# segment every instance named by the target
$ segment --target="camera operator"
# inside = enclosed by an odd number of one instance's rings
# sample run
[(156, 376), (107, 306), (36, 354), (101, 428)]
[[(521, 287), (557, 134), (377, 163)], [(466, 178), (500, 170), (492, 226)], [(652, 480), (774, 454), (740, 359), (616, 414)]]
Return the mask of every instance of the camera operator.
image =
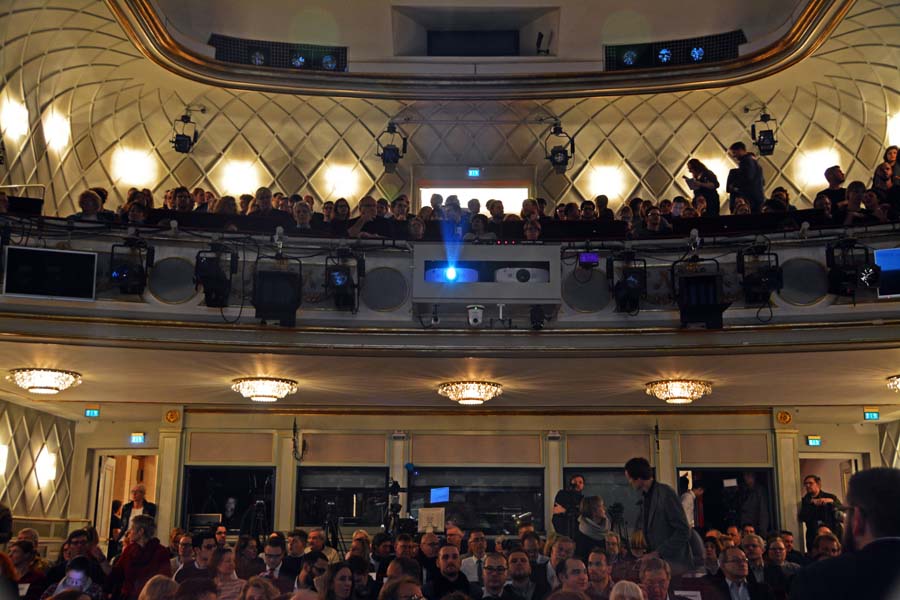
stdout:
[(569, 484), (566, 489), (558, 491), (554, 500), (552, 522), (555, 531), (561, 535), (572, 537), (577, 528), (577, 521), (579, 514), (579, 508), (583, 497), (582, 493), (585, 485), (585, 480), (582, 475), (576, 474), (569, 479)]

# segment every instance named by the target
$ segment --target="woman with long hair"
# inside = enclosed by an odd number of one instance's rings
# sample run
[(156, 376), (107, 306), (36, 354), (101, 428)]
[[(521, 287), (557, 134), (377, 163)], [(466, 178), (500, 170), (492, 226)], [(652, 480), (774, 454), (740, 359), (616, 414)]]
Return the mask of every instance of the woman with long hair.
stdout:
[(218, 589), (218, 600), (238, 600), (246, 582), (238, 577), (235, 571), (235, 564), (234, 553), (230, 547), (216, 549), (210, 561), (209, 570), (213, 575), (213, 579)]
[(344, 561), (330, 564), (324, 576), (320, 586), (316, 583), (319, 590), (319, 600), (349, 600), (352, 594), (353, 588), (353, 576), (352, 571), (348, 563)]
[(706, 201), (706, 216), (719, 216), (720, 199), (717, 190), (720, 185), (716, 176), (706, 165), (696, 158), (691, 158), (687, 164), (687, 168), (693, 177), (685, 179), (688, 186), (694, 192), (695, 196), (702, 196)]
[(281, 595), (278, 589), (268, 580), (259, 576), (254, 576), (249, 578), (240, 596), (240, 600), (275, 600)]

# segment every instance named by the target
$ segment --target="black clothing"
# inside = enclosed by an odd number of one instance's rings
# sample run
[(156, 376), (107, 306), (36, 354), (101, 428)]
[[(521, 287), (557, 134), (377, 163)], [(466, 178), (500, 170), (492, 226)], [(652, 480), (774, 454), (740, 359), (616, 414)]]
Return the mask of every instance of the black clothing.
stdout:
[[(712, 593), (708, 595), (704, 590), (703, 595), (704, 600), (709, 597), (712, 600), (731, 600), (731, 595), (729, 589), (729, 583), (720, 571), (718, 574), (702, 578), (705, 584), (709, 586)], [(756, 583), (748, 578), (746, 585), (751, 600), (775, 600), (775, 596), (769, 587), (765, 584)], [(826, 596), (822, 596), (819, 600), (825, 600)]]
[(0, 544), (5, 544), (11, 539), (13, 523), (12, 514), (9, 508), (2, 504), (0, 504)]
[(719, 183), (717, 177), (711, 170), (707, 169), (695, 180), (701, 183), (712, 183), (716, 187), (710, 188), (701, 186), (694, 190), (694, 194), (701, 196), (706, 200), (706, 211), (703, 216), (719, 216), (720, 212), (720, 203), (718, 191)]
[(750, 204), (751, 212), (756, 214), (760, 213), (765, 200), (764, 191), (764, 179), (762, 169), (755, 157), (747, 153), (739, 159), (737, 169), (732, 170), (729, 174), (729, 192), (742, 195)]
[(861, 550), (821, 561), (804, 568), (793, 578), (791, 600), (883, 600), (896, 599), (897, 587), (900, 583), (900, 538), (887, 538), (874, 541)]
[(552, 517), (553, 528), (558, 534), (573, 537), (578, 528), (577, 521), (580, 505), (583, 497), (582, 493), (572, 489), (565, 489), (558, 491), (554, 499), (554, 504), (558, 504), (566, 509), (565, 514), (554, 514)]
[(461, 571), (455, 581), (451, 581), (438, 571), (435, 577), (429, 580), (425, 585), (423, 592), (424, 596), (430, 600), (439, 600), (448, 594), (459, 591), (474, 599), (480, 598), (481, 592), (477, 585), (472, 585)]
[(213, 577), (212, 573), (207, 569), (201, 569), (197, 568), (196, 563), (193, 561), (183, 565), (174, 576), (174, 580), (179, 584), (189, 579), (202, 578), (212, 579)]
[[(391, 221), (383, 217), (377, 217), (364, 224), (361, 231), (369, 234), (378, 235), (387, 238), (392, 238), (393, 229)], [(359, 221), (360, 217), (358, 217), (346, 222), (347, 224), (347, 231)]]
[(439, 573), (439, 569), (437, 565), (436, 558), (429, 558), (420, 553), (417, 555), (417, 559), (420, 564), (422, 571), (422, 575), (425, 581), (434, 579)]
[(808, 562), (807, 558), (802, 554), (796, 550), (792, 550), (786, 554), (786, 561), (795, 563), (800, 565), (805, 566)]
[(752, 524), (756, 532), (762, 532), (763, 535), (770, 530), (769, 505), (766, 495), (761, 487), (757, 484), (752, 487), (741, 487), (740, 492), (740, 510), (739, 523), (742, 524), (748, 523)]
[(838, 498), (834, 495), (820, 490), (819, 494), (814, 498), (818, 499), (829, 498), (834, 502), (818, 506), (812, 504), (813, 495), (809, 493), (803, 496), (799, 513), (799, 519), (806, 527), (806, 545), (807, 551), (811, 551), (818, 527), (824, 525), (839, 537), (841, 533), (836, 512), (840, 505)]
[[(126, 531), (130, 525), (131, 516), (134, 506), (134, 502), (127, 502), (122, 509), (120, 540)], [(147, 515), (155, 520), (157, 515), (157, 506), (153, 503), (149, 502), (145, 500), (143, 504), (143, 515)]]
[[(102, 586), (106, 579), (106, 575), (96, 560), (89, 556), (85, 556), (88, 560), (90, 566), (87, 574), (91, 579), (95, 583)], [(46, 580), (52, 584), (57, 583), (66, 576), (66, 570), (68, 563), (64, 561), (60, 561), (53, 566), (47, 571)]]
[(839, 188), (835, 189), (827, 188), (820, 191), (812, 197), (814, 198), (821, 194), (829, 198), (832, 206), (832, 210), (835, 211), (839, 208), (839, 204), (846, 201), (846, 188)]
[[(299, 574), (302, 568), (302, 557), (297, 557), (289, 555), (284, 556), (279, 574), (291, 577), (292, 578), (296, 578)], [(266, 566), (263, 560), (262, 568), (256, 574), (266, 571)]]

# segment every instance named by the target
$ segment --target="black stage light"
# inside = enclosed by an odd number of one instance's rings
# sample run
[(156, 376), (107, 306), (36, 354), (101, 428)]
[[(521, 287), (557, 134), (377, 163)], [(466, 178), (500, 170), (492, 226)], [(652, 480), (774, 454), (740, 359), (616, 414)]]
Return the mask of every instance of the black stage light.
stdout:
[[(376, 138), (376, 143), (378, 147), (376, 154), (382, 161), (386, 173), (394, 173), (401, 158), (407, 153), (408, 147), (408, 138), (399, 127), (395, 123), (391, 122), (387, 126), (385, 130)], [(400, 137), (401, 146), (398, 146), (395, 142), (396, 136)], [(390, 136), (386, 143), (381, 140), (385, 136)]]
[(110, 260), (110, 277), (113, 283), (118, 285), (121, 294), (140, 295), (144, 292), (147, 282), (147, 273), (154, 263), (155, 250), (144, 241), (136, 238), (129, 238), (122, 244), (116, 244), (111, 247)]
[[(557, 121), (553, 126), (549, 134), (544, 143), (545, 157), (550, 163), (556, 173), (561, 174), (565, 173), (569, 167), (570, 160), (574, 158), (575, 152), (575, 139), (564, 131), (560, 122)], [(561, 138), (568, 141), (566, 143), (554, 145), (551, 149), (550, 144), (553, 138)]]
[(850, 238), (827, 244), (826, 250), (826, 265), (828, 269), (829, 292), (838, 296), (849, 297), (855, 301), (858, 291), (877, 290), (880, 282), (881, 268), (875, 263), (871, 249), (862, 245), (858, 245), (857, 240)]
[(767, 245), (754, 245), (737, 252), (737, 271), (742, 277), (742, 286), (746, 306), (768, 306), (772, 292), (779, 292), (783, 286), (783, 277), (782, 270), (779, 265), (779, 258), (777, 254), (769, 252)]
[(711, 259), (704, 259), (694, 256), (684, 260), (676, 261), (671, 268), (671, 276), (675, 287), (674, 292), (680, 311), (680, 319), (683, 327), (701, 322), (708, 329), (721, 329), (723, 325), (723, 314), (731, 302), (723, 302), (722, 281), (718, 261)]
[(350, 266), (341, 264), (327, 266), (325, 272), (326, 288), (327, 292), (333, 296), (336, 310), (348, 310), (352, 311), (356, 308), (355, 295), (356, 285), (353, 280)]
[(174, 134), (171, 143), (176, 152), (181, 153), (190, 153), (199, 138), (199, 133), (197, 129), (197, 124), (192, 121), (191, 116), (191, 111), (198, 111), (205, 115), (206, 109), (204, 106), (187, 106), (184, 114), (173, 122)]
[[(647, 279), (646, 261), (635, 257), (634, 252), (626, 251), (608, 257), (606, 268), (610, 291), (614, 296), (616, 304), (616, 312), (626, 313), (632, 315), (639, 314), (641, 299), (646, 297)], [(616, 263), (621, 263), (621, 275), (619, 279), (615, 280), (615, 273)]]
[[(207, 307), (214, 307), (223, 308), (227, 306), (232, 284), (233, 275), (237, 273), (238, 265), (238, 254), (223, 246), (215, 244), (210, 250), (198, 252), (195, 261), (195, 273), (194, 280), (196, 288), (202, 286), (204, 295), (204, 302)], [(230, 257), (225, 266), (222, 260), (224, 253)]]
[(750, 130), (752, 142), (756, 145), (760, 155), (766, 156), (772, 155), (777, 144), (776, 130), (777, 128), (777, 120), (773, 118), (770, 114), (766, 112), (767, 108), (764, 104), (744, 106), (744, 112), (748, 113), (752, 110), (762, 108), (757, 121), (752, 124)]
[[(252, 303), (256, 309), (256, 318), (264, 321), (277, 319), (282, 327), (294, 327), (296, 323), (296, 313), (302, 303), (302, 262), (297, 259), (288, 259), (277, 255), (273, 257), (261, 257), (257, 259), (254, 275), (253, 299)], [(294, 260), (298, 266), (295, 271), (287, 263)], [(263, 260), (269, 263), (274, 262), (263, 267)]]
[(532, 305), (529, 314), (532, 331), (538, 331), (543, 330), (546, 319), (546, 315), (541, 305)]

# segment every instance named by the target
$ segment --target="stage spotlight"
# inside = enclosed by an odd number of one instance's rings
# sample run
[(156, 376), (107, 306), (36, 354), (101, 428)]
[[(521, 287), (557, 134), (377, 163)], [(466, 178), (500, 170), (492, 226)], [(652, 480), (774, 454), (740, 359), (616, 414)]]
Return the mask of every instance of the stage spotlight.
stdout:
[(760, 155), (765, 156), (772, 155), (777, 144), (776, 132), (777, 126), (777, 120), (772, 117), (766, 112), (767, 108), (765, 104), (760, 105), (750, 105), (744, 107), (744, 112), (747, 113), (758, 108), (762, 108), (757, 121), (751, 124), (750, 132), (752, 141), (756, 145)]
[(737, 271), (742, 277), (742, 288), (744, 292), (745, 306), (765, 306), (769, 304), (771, 293), (780, 291), (783, 286), (783, 279), (782, 270), (779, 265), (779, 258), (777, 254), (769, 252), (766, 245), (754, 245), (737, 252)]
[[(561, 174), (565, 173), (569, 167), (570, 160), (574, 158), (575, 152), (575, 138), (566, 133), (563, 129), (559, 120), (553, 126), (550, 133), (544, 142), (545, 156), (550, 163), (556, 173)], [(550, 143), (553, 138), (561, 138), (567, 141), (550, 147)]]
[(191, 116), (191, 111), (198, 111), (205, 115), (207, 109), (203, 106), (192, 107), (192, 105), (185, 108), (185, 114), (180, 117), (173, 122), (174, 131), (174, 135), (171, 143), (176, 152), (185, 154), (190, 152), (199, 139), (199, 133), (197, 129), (197, 124), (192, 121)]
[[(302, 262), (298, 259), (288, 259), (280, 255), (272, 257), (261, 256), (257, 260), (254, 273), (254, 282), (252, 303), (256, 310), (256, 318), (264, 321), (277, 319), (282, 327), (294, 327), (296, 323), (296, 313), (302, 302)], [(296, 262), (296, 269), (291, 268), (290, 261)]]
[[(396, 124), (391, 122), (384, 131), (380, 133), (376, 140), (378, 148), (376, 154), (382, 161), (386, 173), (394, 173), (401, 158), (407, 153), (408, 147), (408, 138)], [(398, 135), (400, 138), (401, 146), (397, 146), (395, 140)], [(383, 136), (390, 136), (386, 144), (382, 140)]]
[(354, 310), (356, 306), (355, 301), (355, 292), (356, 286), (353, 280), (350, 267), (346, 265), (334, 265), (326, 267), (325, 275), (325, 287), (328, 293), (333, 296), (336, 310)]
[(110, 262), (111, 267), (110, 276), (112, 282), (118, 286), (121, 294), (140, 295), (144, 292), (147, 282), (147, 273), (154, 263), (155, 250), (144, 241), (136, 238), (127, 238), (123, 244), (116, 244), (111, 247)]
[(871, 248), (857, 244), (857, 240), (849, 238), (830, 243), (826, 246), (826, 264), (828, 268), (829, 292), (838, 296), (849, 297), (855, 301), (857, 293), (861, 290), (877, 290), (880, 281), (881, 269), (875, 262)]
[[(202, 286), (204, 295), (204, 302), (207, 307), (214, 307), (223, 308), (227, 306), (231, 288), (233, 275), (237, 273), (238, 265), (238, 254), (226, 247), (215, 243), (210, 250), (197, 252), (195, 263), (195, 273), (194, 280), (196, 289)], [(227, 271), (221, 260), (224, 254), (228, 255)]]
[(717, 260), (711, 259), (704, 259), (694, 256), (688, 259), (676, 261), (671, 268), (671, 278), (675, 287), (674, 292), (680, 311), (680, 319), (683, 327), (701, 322), (708, 329), (721, 329), (723, 325), (723, 314), (731, 302), (722, 302), (722, 278)]
[[(626, 251), (608, 257), (606, 269), (610, 290), (615, 298), (616, 306), (616, 312), (626, 313), (633, 316), (639, 313), (641, 299), (646, 297), (646, 285), (647, 277), (645, 260), (635, 258), (634, 252)], [(615, 263), (621, 263), (621, 276), (617, 282), (615, 279)]]

